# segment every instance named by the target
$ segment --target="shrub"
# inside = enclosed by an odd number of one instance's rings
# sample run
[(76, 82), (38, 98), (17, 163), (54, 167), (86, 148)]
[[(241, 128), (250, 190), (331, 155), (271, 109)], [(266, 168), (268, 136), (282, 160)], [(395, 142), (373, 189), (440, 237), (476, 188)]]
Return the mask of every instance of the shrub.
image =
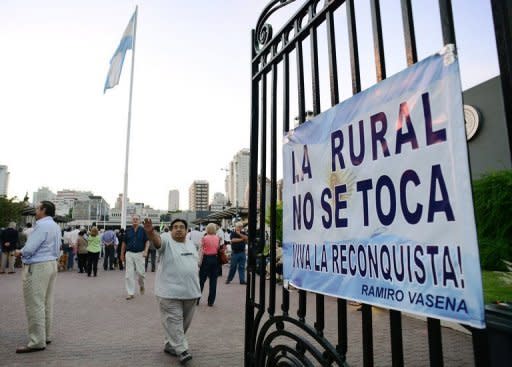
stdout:
[(512, 170), (505, 170), (488, 174), (481, 178), (473, 182), (473, 190), (475, 213), (477, 228), (481, 265), (483, 269), (490, 270), (505, 270), (505, 266), (501, 260), (504, 259), (510, 261), (512, 260)]

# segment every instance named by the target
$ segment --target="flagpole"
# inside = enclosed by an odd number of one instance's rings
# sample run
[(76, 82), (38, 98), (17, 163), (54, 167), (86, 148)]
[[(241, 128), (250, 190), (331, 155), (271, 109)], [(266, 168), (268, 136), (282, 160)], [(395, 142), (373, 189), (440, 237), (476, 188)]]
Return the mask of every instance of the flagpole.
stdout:
[(126, 229), (127, 205), (127, 199), (128, 177), (129, 148), (130, 142), (131, 115), (132, 105), (133, 80), (134, 76), (135, 49), (136, 45), (136, 33), (137, 25), (138, 7), (137, 5), (135, 10), (134, 29), (133, 37), (132, 58), (131, 69), (130, 84), (129, 101), (128, 118), (127, 124), (126, 145), (125, 160), (124, 181), (124, 185), (122, 205), (121, 222), (121, 228)]

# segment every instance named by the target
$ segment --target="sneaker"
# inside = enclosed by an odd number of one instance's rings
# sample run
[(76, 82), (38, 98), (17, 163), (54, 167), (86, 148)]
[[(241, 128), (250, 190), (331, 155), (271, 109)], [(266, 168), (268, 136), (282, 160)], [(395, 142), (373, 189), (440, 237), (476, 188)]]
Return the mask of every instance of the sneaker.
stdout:
[(126, 298), (126, 300), (130, 300), (134, 298), (134, 295), (128, 295)]
[(185, 364), (192, 359), (192, 355), (187, 351), (185, 351), (179, 355), (179, 360), (181, 364)]

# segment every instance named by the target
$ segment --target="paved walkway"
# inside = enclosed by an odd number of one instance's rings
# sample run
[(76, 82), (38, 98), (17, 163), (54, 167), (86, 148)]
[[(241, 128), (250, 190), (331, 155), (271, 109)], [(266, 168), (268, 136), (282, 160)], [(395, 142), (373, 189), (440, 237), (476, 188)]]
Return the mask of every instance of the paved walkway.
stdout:
[[(19, 268), (17, 274), (0, 275), (0, 366), (175, 366), (179, 365), (177, 359), (163, 353), (163, 332), (160, 322), (159, 313), (153, 291), (155, 273), (147, 273), (146, 294), (129, 301), (125, 301), (124, 272), (99, 270), (98, 277), (88, 277), (75, 272), (59, 273), (57, 278), (53, 342), (42, 352), (27, 354), (15, 354), (15, 348), (25, 344), (27, 328), (21, 288), (21, 272)], [(235, 281), (229, 285), (223, 284), (227, 273), (225, 267), (224, 277), (219, 279), (217, 300), (214, 307), (207, 307), (203, 301), (197, 310), (188, 335), (192, 360), (187, 366), (243, 366), (245, 287)], [(472, 366), (471, 336), (449, 329), (443, 329), (443, 343), (446, 366)], [(406, 365), (428, 366), (427, 333), (423, 321), (404, 317), (404, 344), (421, 343), (421, 353), (405, 351)], [(377, 309), (374, 313), (375, 335), (374, 343), (376, 366), (389, 365), (378, 362), (389, 359), (389, 334), (378, 326), (388, 324), (388, 314)], [(349, 365), (360, 366), (362, 362), (360, 337), (350, 337), (352, 333), (360, 334), (360, 313), (349, 306)], [(335, 300), (328, 298), (326, 302), (326, 326), (335, 325)], [(409, 333), (415, 336), (415, 341), (408, 338)], [(314, 296), (307, 300), (314, 302)]]

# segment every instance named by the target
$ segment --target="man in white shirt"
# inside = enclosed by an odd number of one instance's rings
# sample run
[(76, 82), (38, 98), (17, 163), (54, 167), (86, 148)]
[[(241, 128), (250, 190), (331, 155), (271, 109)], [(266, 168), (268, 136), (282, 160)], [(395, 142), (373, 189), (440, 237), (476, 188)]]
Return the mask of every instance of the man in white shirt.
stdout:
[(32, 223), (28, 222), (27, 224), (26, 222), (26, 226), (23, 230), (23, 233), (26, 235), (27, 239), (34, 230), (34, 228), (32, 228)]
[(205, 234), (200, 231), (199, 232), (199, 227), (196, 226), (189, 234), (188, 232), (187, 239), (188, 239), (192, 241), (196, 247), (196, 251), (197, 249), (198, 251), (201, 246), (201, 242), (204, 235)]
[[(219, 237), (220, 243), (219, 241), (219, 245), (222, 247), (225, 243), (224, 238), (224, 232), (221, 226), (219, 226), (217, 232), (216, 231), (216, 236)], [(222, 276), (222, 263), (221, 265), (219, 260), (218, 272), (218, 276)], [(225, 252), (225, 249), (224, 250)]]
[(66, 269), (69, 271), (73, 269), (74, 261), (74, 253), (72, 245), (72, 239), (73, 235), (71, 231), (71, 227), (67, 227), (63, 234), (63, 244), (62, 248), (63, 252), (67, 255), (67, 265)]
[(171, 233), (165, 232), (160, 235), (153, 229), (152, 221), (148, 217), (144, 221), (144, 229), (148, 238), (152, 242), (159, 253), (160, 259), (160, 264), (157, 270), (155, 281), (155, 292), (160, 308), (161, 318), (165, 333), (165, 352), (177, 357), (183, 365), (193, 358), (188, 351), (188, 343), (185, 334), (189, 327), (196, 307), (196, 301), (201, 295), (199, 280), (198, 263), (199, 259), (197, 250), (192, 241), (187, 239), (187, 222), (182, 219), (176, 219), (171, 222)]

